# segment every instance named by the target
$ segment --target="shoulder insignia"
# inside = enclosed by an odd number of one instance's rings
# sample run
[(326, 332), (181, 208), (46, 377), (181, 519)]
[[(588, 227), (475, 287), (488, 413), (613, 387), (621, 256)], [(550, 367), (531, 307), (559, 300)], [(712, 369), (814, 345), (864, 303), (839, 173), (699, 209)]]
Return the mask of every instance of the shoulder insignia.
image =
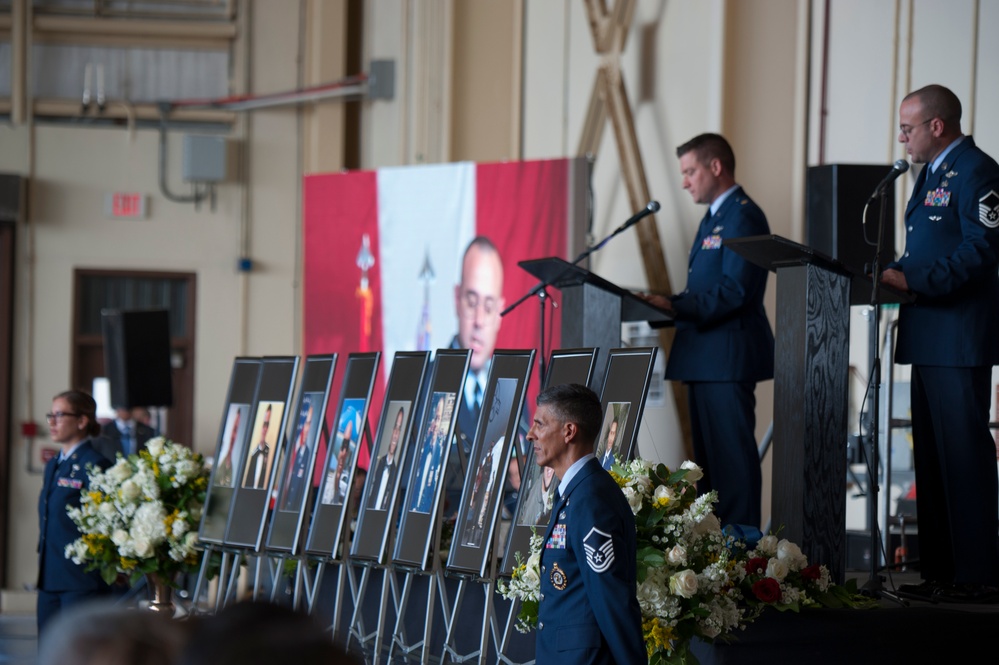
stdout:
[(593, 527), (583, 540), (587, 563), (594, 572), (598, 573), (602, 573), (609, 569), (614, 561), (614, 556), (613, 541), (610, 535), (594, 527)]
[(999, 224), (999, 194), (994, 190), (990, 190), (987, 194), (979, 199), (979, 218), (981, 223), (988, 228), (996, 228)]

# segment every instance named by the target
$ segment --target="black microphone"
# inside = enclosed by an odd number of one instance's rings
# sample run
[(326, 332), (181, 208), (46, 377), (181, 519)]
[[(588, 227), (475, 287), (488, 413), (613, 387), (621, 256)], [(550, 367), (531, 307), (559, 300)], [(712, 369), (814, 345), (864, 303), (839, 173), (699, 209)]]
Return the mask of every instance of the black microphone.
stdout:
[(890, 184), (904, 173), (909, 170), (910, 166), (908, 162), (904, 159), (900, 159), (895, 161), (891, 170), (878, 185), (869, 199), (873, 200), (883, 195), (889, 184)]
[(642, 209), (627, 220), (613, 232), (612, 236), (622, 232), (632, 226), (645, 217), (659, 211), (661, 206), (658, 201), (652, 200)]

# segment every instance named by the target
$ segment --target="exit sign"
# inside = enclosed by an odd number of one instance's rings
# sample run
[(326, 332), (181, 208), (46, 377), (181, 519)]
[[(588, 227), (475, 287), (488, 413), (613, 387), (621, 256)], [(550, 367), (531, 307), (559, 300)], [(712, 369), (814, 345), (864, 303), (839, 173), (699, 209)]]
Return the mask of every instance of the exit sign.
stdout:
[(105, 213), (107, 217), (114, 219), (146, 219), (146, 196), (140, 193), (122, 192), (114, 192), (105, 194)]

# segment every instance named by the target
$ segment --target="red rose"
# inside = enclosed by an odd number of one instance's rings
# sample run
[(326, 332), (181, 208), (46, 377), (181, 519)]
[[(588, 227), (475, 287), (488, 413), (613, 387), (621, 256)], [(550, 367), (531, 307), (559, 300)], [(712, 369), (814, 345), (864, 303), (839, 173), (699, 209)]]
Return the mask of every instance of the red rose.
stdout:
[(754, 574), (763, 574), (766, 570), (768, 562), (768, 559), (764, 557), (755, 557), (748, 560), (745, 566), (746, 573), (751, 575)]
[(800, 574), (803, 579), (807, 581), (815, 581), (820, 579), (821, 575), (820, 565), (812, 564), (801, 570)]
[(764, 578), (753, 584), (752, 588), (753, 592), (759, 600), (765, 603), (773, 603), (778, 601), (781, 596), (780, 585), (774, 578)]

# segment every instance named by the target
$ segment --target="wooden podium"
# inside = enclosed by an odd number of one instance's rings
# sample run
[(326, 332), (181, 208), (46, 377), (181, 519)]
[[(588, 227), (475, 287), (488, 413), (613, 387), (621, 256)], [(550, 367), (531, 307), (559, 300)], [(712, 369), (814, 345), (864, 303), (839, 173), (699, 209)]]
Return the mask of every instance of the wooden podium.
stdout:
[[(827, 565), (835, 582), (842, 582), (846, 563), (845, 502), (850, 304), (870, 304), (873, 284), (869, 277), (853, 272), (843, 264), (812, 249), (776, 235), (728, 239), (724, 246), (777, 275), (777, 310), (775, 330), (775, 351), (772, 522), (774, 531), (780, 529), (780, 537), (799, 543), (811, 562)], [(881, 303), (900, 302), (906, 298), (888, 287), (879, 287)]]
[(520, 261), (518, 265), (543, 282), (560, 290), (562, 294), (561, 348), (599, 348), (603, 359), (596, 363), (591, 384), (595, 389), (603, 384), (606, 362), (610, 349), (621, 347), (621, 323), (633, 321), (646, 321), (662, 325), (672, 322), (671, 314), (650, 304), (626, 290), (583, 268), (557, 257)]

